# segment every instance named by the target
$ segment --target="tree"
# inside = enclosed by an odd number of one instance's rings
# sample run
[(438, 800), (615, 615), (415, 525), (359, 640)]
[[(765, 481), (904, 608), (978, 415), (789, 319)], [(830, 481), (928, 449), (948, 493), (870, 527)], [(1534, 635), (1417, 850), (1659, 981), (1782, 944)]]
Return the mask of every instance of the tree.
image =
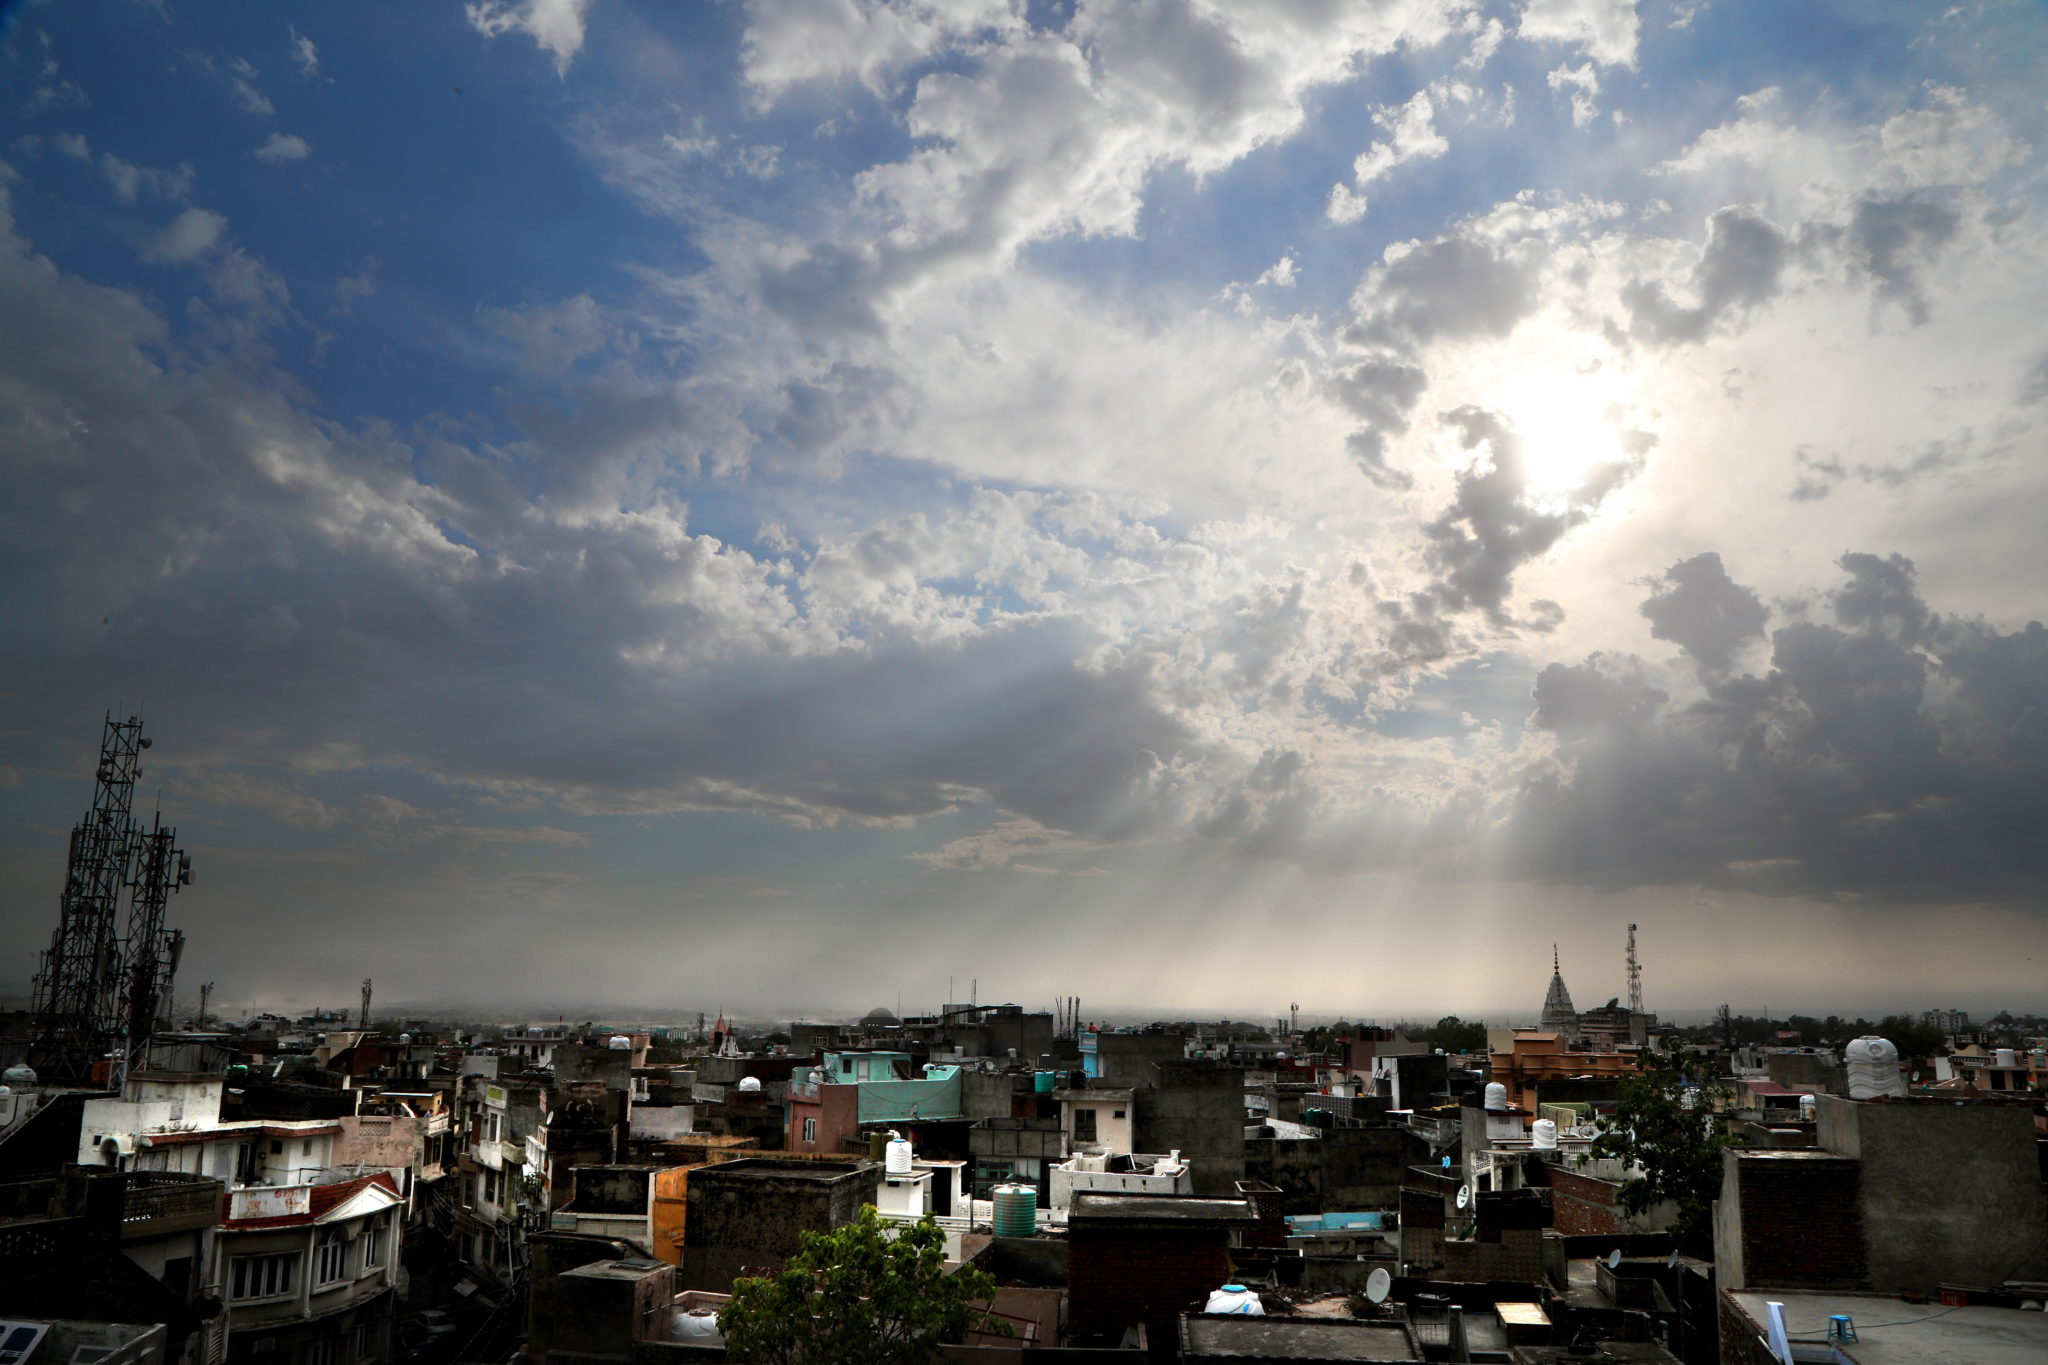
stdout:
[(830, 1233), (802, 1233), (800, 1248), (774, 1277), (738, 1278), (718, 1322), (731, 1358), (759, 1365), (924, 1365), (939, 1358), (938, 1343), (956, 1342), (977, 1325), (1004, 1335), (1008, 1325), (989, 1321), (982, 1307), (996, 1292), (993, 1276), (969, 1266), (945, 1273), (945, 1234), (930, 1216), (900, 1229), (894, 1237), (873, 1206), (866, 1206), (856, 1220)]
[(1591, 1146), (1592, 1156), (1617, 1159), (1640, 1170), (1640, 1177), (1622, 1181), (1616, 1203), (1626, 1212), (1642, 1214), (1667, 1199), (1677, 1207), (1672, 1235), (1689, 1252), (1707, 1253), (1710, 1247), (1712, 1206), (1722, 1186), (1722, 1150), (1738, 1143), (1724, 1132), (1714, 1107), (1731, 1095), (1729, 1089), (1714, 1081), (1693, 1049), (1669, 1043), (1642, 1053), (1642, 1070), (1621, 1080), (1616, 1109)]
[(1434, 1048), (1441, 1048), (1448, 1053), (1465, 1052), (1483, 1052), (1487, 1050), (1487, 1033), (1483, 1023), (1466, 1023), (1456, 1016), (1447, 1016), (1440, 1019), (1436, 1025), (1424, 1031), (1421, 1040)]

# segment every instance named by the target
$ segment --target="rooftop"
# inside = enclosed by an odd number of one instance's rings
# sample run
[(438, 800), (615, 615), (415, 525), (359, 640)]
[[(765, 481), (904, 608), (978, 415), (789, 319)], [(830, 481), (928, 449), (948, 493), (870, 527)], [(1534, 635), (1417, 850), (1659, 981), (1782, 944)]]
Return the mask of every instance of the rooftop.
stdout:
[(1088, 1192), (1075, 1194), (1070, 1214), (1070, 1223), (1089, 1222), (1135, 1224), (1193, 1225), (1256, 1222), (1257, 1218), (1248, 1200), (1225, 1197), (1133, 1195), (1129, 1194)]
[(1830, 1316), (1846, 1313), (1854, 1323), (1859, 1340), (1834, 1344), (1842, 1357), (1859, 1365), (1930, 1365), (1934, 1362), (1968, 1361), (1972, 1365), (2036, 1365), (2048, 1357), (2048, 1314), (1995, 1307), (1915, 1305), (1885, 1296), (1772, 1290), (1765, 1292), (1736, 1291), (1731, 1296), (1761, 1329), (1768, 1321), (1767, 1301), (1783, 1302), (1787, 1331), (1795, 1346), (1822, 1343)]
[(1404, 1326), (1323, 1319), (1298, 1320), (1287, 1317), (1249, 1317), (1233, 1315), (1190, 1315), (1184, 1318), (1184, 1350), (1190, 1359), (1302, 1360), (1319, 1361), (1407, 1362), (1424, 1360)]

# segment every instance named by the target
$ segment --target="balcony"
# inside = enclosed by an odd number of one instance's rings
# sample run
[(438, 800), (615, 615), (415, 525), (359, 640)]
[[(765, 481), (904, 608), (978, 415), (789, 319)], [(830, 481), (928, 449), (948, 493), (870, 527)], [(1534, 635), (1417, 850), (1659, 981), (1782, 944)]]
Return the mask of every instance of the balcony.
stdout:
[(206, 1229), (221, 1221), (224, 1182), (186, 1172), (129, 1172), (121, 1203), (121, 1236), (124, 1242)]

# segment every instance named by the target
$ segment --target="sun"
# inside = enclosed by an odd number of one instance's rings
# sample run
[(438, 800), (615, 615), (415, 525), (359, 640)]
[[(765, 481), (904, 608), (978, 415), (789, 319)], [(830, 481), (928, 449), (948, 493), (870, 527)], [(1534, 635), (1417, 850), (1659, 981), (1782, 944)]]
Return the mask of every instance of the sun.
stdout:
[(1524, 474), (1524, 497), (1534, 505), (1566, 507), (1598, 499), (1591, 491), (1611, 482), (1604, 477), (1633, 460), (1621, 419), (1626, 407), (1614, 384), (1601, 374), (1576, 371), (1560, 366), (1532, 366), (1500, 380), (1490, 394), (1490, 403), (1504, 416), (1517, 435)]

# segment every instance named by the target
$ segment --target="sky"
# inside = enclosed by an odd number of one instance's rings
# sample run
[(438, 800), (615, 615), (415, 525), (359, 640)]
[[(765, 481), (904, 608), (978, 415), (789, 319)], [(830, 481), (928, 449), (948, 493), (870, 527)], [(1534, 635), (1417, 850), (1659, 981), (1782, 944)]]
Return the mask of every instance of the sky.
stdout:
[(2048, 1008), (2048, 547), (2047, 11), (2032, 1), (1755, 0), (724, 0), (450, 0), (380, 7), (110, 2), (0, 4), (0, 980), (23, 992), (56, 917), (67, 830), (87, 806), (102, 714), (141, 711), (154, 741), (140, 788), (194, 854), (180, 994), (214, 980), (218, 1006), (350, 1005), (364, 976), (384, 1001), (587, 1002), (817, 1014), (965, 998), (1191, 1011), (1534, 1019), (1555, 944), (1582, 1007), (1621, 994), (1632, 922), (1653, 1010)]

